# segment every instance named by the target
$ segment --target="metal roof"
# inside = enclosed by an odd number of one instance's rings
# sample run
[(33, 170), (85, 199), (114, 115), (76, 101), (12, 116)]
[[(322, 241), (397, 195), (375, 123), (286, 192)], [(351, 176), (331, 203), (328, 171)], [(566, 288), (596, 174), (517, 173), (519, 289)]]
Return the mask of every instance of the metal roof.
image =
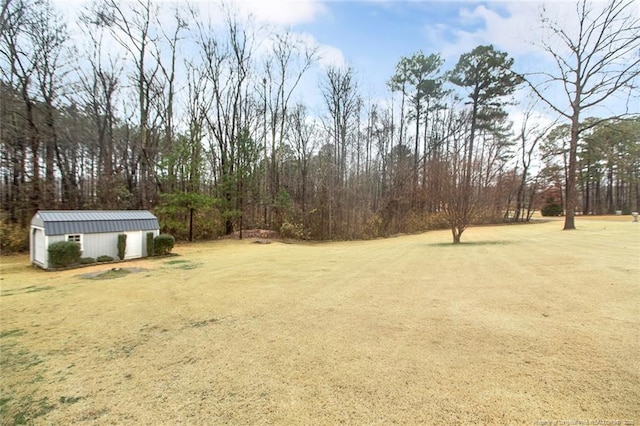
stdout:
[(158, 219), (150, 212), (146, 211), (125, 210), (117, 211), (82, 211), (78, 210), (68, 211), (61, 211), (38, 211), (32, 220), (32, 225), (40, 225), (44, 226), (46, 235), (80, 234), (91, 233), (104, 233), (119, 232), (141, 230), (155, 230), (159, 229)]

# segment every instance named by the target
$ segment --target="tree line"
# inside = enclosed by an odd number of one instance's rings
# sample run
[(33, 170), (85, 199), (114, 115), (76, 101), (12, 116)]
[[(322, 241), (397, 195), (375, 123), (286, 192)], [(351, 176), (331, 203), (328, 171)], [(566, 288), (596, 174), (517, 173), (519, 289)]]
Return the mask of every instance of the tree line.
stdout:
[[(568, 96), (577, 93), (567, 110), (546, 93), (559, 78), (548, 73), (546, 80), (514, 71), (514, 59), (488, 44), (464, 53), (448, 72), (440, 54), (418, 52), (400, 59), (388, 82), (389, 100), (374, 101), (363, 96), (356, 70), (349, 67), (325, 66), (315, 94), (322, 103), (321, 111), (312, 110), (299, 95), (302, 80), (318, 67), (319, 49), (295, 33), (261, 26), (224, 4), (214, 22), (187, 7), (162, 8), (151, 0), (99, 0), (84, 9), (77, 27), (71, 28), (49, 0), (3, 0), (0, 48), (0, 196), (2, 200), (3, 250), (22, 243), (31, 217), (37, 209), (151, 209), (159, 216), (163, 230), (181, 239), (206, 239), (254, 228), (273, 229), (288, 237), (319, 239), (371, 238), (434, 228), (450, 228), (455, 243), (469, 224), (502, 221), (526, 221), (545, 203), (559, 203), (572, 221), (574, 213), (610, 213), (616, 210), (640, 210), (640, 127), (637, 105), (613, 117), (585, 118), (584, 112), (633, 85), (638, 76), (638, 60), (629, 62), (627, 54), (639, 46), (637, 20), (627, 11), (631, 2), (612, 1), (600, 14), (581, 1), (576, 10), (584, 34), (601, 35), (602, 43), (564, 38), (578, 59), (557, 62), (559, 75)], [(514, 127), (507, 111), (517, 90), (528, 90), (565, 120), (543, 125), (529, 108), (519, 129)], [(601, 56), (604, 42), (611, 48), (623, 42), (630, 50)], [(542, 20), (560, 38), (567, 35), (559, 24)], [(71, 30), (83, 33), (84, 44), (75, 46)], [(620, 60), (628, 62), (624, 70), (617, 67)]]

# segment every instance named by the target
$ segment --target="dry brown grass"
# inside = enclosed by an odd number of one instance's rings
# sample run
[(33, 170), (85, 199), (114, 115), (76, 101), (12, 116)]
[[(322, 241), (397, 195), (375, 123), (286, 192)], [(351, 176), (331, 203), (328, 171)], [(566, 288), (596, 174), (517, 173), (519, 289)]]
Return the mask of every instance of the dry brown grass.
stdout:
[(121, 266), (144, 270), (111, 280), (89, 280), (82, 276), (110, 268), (105, 265), (54, 273), (29, 268), (26, 256), (2, 258), (0, 349), (2, 423), (32, 421), (38, 424), (174, 424), (183, 423), (202, 424), (533, 424), (539, 420), (628, 420), (640, 425), (640, 242), (640, 223), (577, 219), (580, 230), (562, 233), (559, 221), (533, 225), (472, 228), (465, 232), (462, 246), (451, 246), (449, 232), (435, 232), (376, 241), (320, 244), (251, 244), (251, 239), (176, 246), (178, 257), (130, 262)]

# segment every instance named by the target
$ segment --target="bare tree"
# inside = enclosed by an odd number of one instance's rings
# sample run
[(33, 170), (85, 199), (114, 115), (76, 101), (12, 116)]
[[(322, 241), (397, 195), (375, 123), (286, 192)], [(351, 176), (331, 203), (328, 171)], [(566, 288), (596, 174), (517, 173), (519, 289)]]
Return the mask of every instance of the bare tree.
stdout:
[(55, 165), (56, 161), (62, 177), (62, 203), (70, 208), (77, 207), (76, 180), (75, 165), (74, 161), (64, 161), (62, 151), (59, 146), (59, 137), (56, 120), (57, 110), (65, 79), (70, 70), (69, 63), (70, 53), (67, 49), (66, 45), (69, 39), (68, 30), (62, 16), (56, 11), (51, 3), (45, 1), (36, 9), (32, 28), (30, 30), (36, 65), (34, 72), (34, 81), (38, 88), (38, 94), (44, 109), (44, 122), (43, 133), (45, 145), (45, 184), (43, 201), (48, 208), (55, 206), (56, 199), (55, 192)]
[(315, 120), (310, 119), (305, 106), (301, 104), (297, 104), (289, 115), (290, 124), (290, 133), (294, 148), (299, 176), (299, 197), (303, 222), (304, 227), (307, 225), (309, 178), (310, 165), (311, 157), (316, 147), (318, 126)]
[(87, 45), (85, 53), (88, 67), (78, 67), (78, 101), (91, 118), (93, 137), (88, 141), (90, 154), (96, 163), (91, 178), (91, 199), (103, 208), (119, 208), (117, 196), (123, 182), (119, 182), (118, 177), (121, 165), (115, 163), (116, 151), (116, 141), (115, 130), (118, 120), (116, 112), (116, 108), (118, 93), (122, 88), (123, 82), (120, 77), (123, 72), (123, 66), (119, 58), (105, 47), (105, 30), (96, 11), (87, 8), (81, 15), (82, 30), (87, 37)]
[(204, 25), (194, 17), (198, 25), (198, 42), (205, 81), (205, 92), (211, 103), (203, 104), (207, 109), (203, 113), (210, 139), (209, 155), (214, 157), (218, 190), (225, 204), (226, 215), (225, 224), (225, 234), (231, 234), (234, 229), (234, 218), (242, 213), (235, 210), (238, 195), (237, 167), (238, 143), (241, 136), (247, 141), (252, 140), (243, 134), (248, 119), (244, 114), (247, 110), (243, 107), (246, 101), (247, 91), (253, 59), (255, 38), (250, 23), (244, 26), (231, 10), (225, 10), (225, 34), (218, 37), (211, 23)]
[[(157, 26), (162, 34), (161, 41), (164, 45), (156, 42), (154, 55), (161, 71), (161, 80), (158, 85), (158, 109), (160, 117), (164, 125), (164, 145), (162, 150), (168, 153), (167, 169), (168, 181), (163, 190), (169, 192), (173, 191), (176, 183), (175, 169), (175, 165), (173, 161), (173, 147), (181, 145), (179, 144), (174, 144), (175, 122), (175, 96), (178, 89), (176, 80), (178, 52), (178, 44), (182, 39), (181, 33), (188, 28), (188, 24), (180, 9), (177, 6), (173, 13), (174, 25), (171, 32), (168, 34), (165, 27), (158, 21)], [(163, 58), (163, 51), (168, 50), (169, 56), (167, 65)]]
[(11, 4), (13, 0), (2, 0), (2, 4), (0, 6), (0, 34), (4, 32), (9, 27), (12, 14), (16, 13), (16, 10), (10, 8)]
[[(272, 45), (265, 62), (264, 95), (268, 114), (270, 145), (271, 152), (269, 176), (270, 201), (272, 205), (280, 189), (278, 166), (280, 162), (279, 156), (287, 130), (288, 117), (291, 98), (301, 79), (317, 58), (318, 52), (317, 46), (308, 44), (304, 40), (298, 39), (292, 32), (274, 33), (271, 40)], [(270, 225), (271, 215), (267, 208), (267, 225)]]
[(540, 146), (541, 158), (543, 165), (541, 172), (542, 177), (550, 184), (554, 187), (559, 189), (558, 194), (558, 199), (559, 203), (562, 207), (562, 211), (566, 210), (566, 203), (564, 195), (564, 186), (567, 180), (569, 151), (570, 127), (568, 124), (560, 124), (551, 128), (543, 140)]
[(470, 183), (477, 174), (477, 169), (473, 160), (469, 161), (467, 157), (470, 147), (471, 140), (470, 135), (472, 121), (469, 116), (469, 112), (454, 113), (452, 109), (448, 117), (448, 137), (449, 141), (448, 148), (444, 155), (445, 167), (440, 169), (441, 193), (437, 195), (442, 199), (443, 209), (451, 230), (454, 244), (461, 243), (461, 236), (473, 219), (478, 209), (478, 191), (471, 187)]
[[(331, 158), (335, 165), (335, 173), (332, 173), (328, 204), (329, 228), (329, 239), (333, 238), (334, 220), (342, 225), (341, 220), (343, 204), (343, 191), (347, 177), (347, 157), (350, 138), (349, 134), (355, 125), (359, 102), (359, 97), (353, 69), (341, 69), (332, 67), (327, 70), (326, 78), (321, 88), (329, 116), (327, 121), (324, 125), (329, 137), (332, 142), (333, 152)], [(335, 218), (334, 213), (339, 213)]]
[[(632, 113), (638, 113), (637, 107), (631, 111), (629, 102), (632, 98), (632, 91), (637, 89), (636, 81), (640, 73), (640, 19), (634, 11), (636, 2), (632, 0), (612, 0), (606, 3), (595, 3), (585, 0), (580, 0), (576, 5), (576, 35), (566, 28), (568, 23), (552, 20), (543, 10), (542, 23), (551, 33), (549, 38), (542, 41), (541, 46), (554, 62), (556, 71), (531, 74), (526, 77), (529, 84), (537, 95), (552, 109), (570, 122), (570, 139), (568, 169), (566, 180), (566, 212), (564, 226), (565, 230), (575, 229), (575, 212), (577, 204), (577, 188), (576, 184), (578, 143), (582, 132), (598, 124), (598, 120), (585, 124), (581, 122), (582, 114), (601, 105), (618, 94), (626, 97), (626, 111), (615, 115), (619, 117)], [(556, 97), (557, 93), (564, 95), (559, 101)]]
[[(33, 34), (29, 30), (34, 24), (34, 15), (33, 10), (37, 5), (34, 1), (24, 0), (18, 0), (11, 3), (11, 9), (7, 7), (4, 25), (4, 30), (0, 35), (2, 39), (0, 46), (0, 52), (2, 59), (2, 65), (1, 69), (3, 82), (7, 82), (8, 87), (17, 92), (23, 104), (19, 111), (15, 115), (20, 116), (25, 132), (17, 138), (23, 138), (28, 146), (31, 156), (31, 160), (29, 200), (31, 213), (40, 208), (42, 201), (41, 168), (40, 161), (41, 138), (40, 131), (36, 123), (36, 103), (34, 99), (34, 93), (33, 80), (37, 64), (34, 51), (30, 47), (30, 39)], [(26, 176), (26, 158), (23, 158), (21, 175)], [(25, 212), (27, 216), (30, 212)]]
[[(497, 51), (490, 45), (476, 47), (471, 52), (462, 54), (450, 76), (451, 82), (467, 90), (470, 107), (463, 117), (470, 120), (464, 134), (464, 141), (454, 140), (453, 158), (447, 186), (451, 195), (445, 205), (453, 236), (453, 243), (460, 243), (460, 236), (471, 221), (478, 208), (479, 193), (492, 180), (496, 162), (502, 153), (504, 137), (510, 126), (504, 107), (508, 102), (504, 99), (511, 95), (521, 79), (510, 70), (514, 60), (504, 52)], [(463, 148), (462, 155), (463, 159), (461, 165), (458, 149)], [(490, 139), (495, 143), (485, 144), (486, 139)], [(459, 132), (454, 130), (451, 134), (455, 137)], [(484, 148), (491, 148), (487, 153)]]
[(149, 0), (137, 0), (131, 3), (122, 3), (115, 0), (103, 0), (96, 12), (96, 20), (109, 29), (112, 37), (124, 50), (128, 56), (132, 65), (132, 71), (131, 75), (136, 92), (136, 107), (138, 119), (136, 125), (137, 142), (135, 157), (139, 163), (140, 170), (139, 191), (137, 199), (138, 207), (149, 208), (153, 195), (149, 182), (154, 180), (155, 171), (154, 164), (156, 149), (154, 145), (151, 113), (152, 103), (160, 67), (158, 61), (153, 58), (154, 47), (157, 42), (157, 37), (153, 24), (153, 17), (157, 15), (157, 7)]
[(530, 202), (527, 206), (527, 200), (531, 201), (531, 197), (527, 197), (526, 191), (530, 178), (530, 170), (534, 152), (535, 152), (540, 142), (546, 138), (550, 130), (556, 124), (555, 120), (551, 125), (545, 126), (535, 120), (533, 107), (536, 105), (532, 104), (525, 112), (523, 120), (517, 136), (519, 143), (519, 150), (520, 156), (519, 161), (522, 167), (517, 188), (515, 213), (512, 219), (514, 222), (521, 221), (528, 221), (530, 218), (530, 214), (532, 207)]
[(405, 105), (408, 92), (408, 83), (410, 76), (410, 66), (411, 68), (410, 58), (402, 57), (396, 65), (396, 72), (387, 83), (387, 85), (392, 92), (392, 97), (394, 93), (399, 91), (401, 94), (401, 99), (399, 125), (399, 133), (398, 144), (404, 144), (406, 136), (404, 131), (405, 119)]

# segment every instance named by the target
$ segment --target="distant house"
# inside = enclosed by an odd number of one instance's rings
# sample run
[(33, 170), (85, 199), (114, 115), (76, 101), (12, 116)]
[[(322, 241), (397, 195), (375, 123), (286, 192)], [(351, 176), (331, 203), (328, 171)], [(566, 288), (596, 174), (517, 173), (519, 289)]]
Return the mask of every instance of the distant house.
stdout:
[(30, 255), (31, 263), (45, 269), (49, 268), (48, 261), (48, 248), (50, 244), (60, 241), (74, 241), (80, 245), (83, 257), (95, 257), (107, 255), (117, 259), (117, 234), (127, 234), (125, 259), (139, 258), (147, 256), (146, 241), (146, 234), (151, 231), (156, 237), (159, 233), (159, 224), (157, 218), (148, 211), (77, 211), (38, 211), (32, 219), (30, 233)]

